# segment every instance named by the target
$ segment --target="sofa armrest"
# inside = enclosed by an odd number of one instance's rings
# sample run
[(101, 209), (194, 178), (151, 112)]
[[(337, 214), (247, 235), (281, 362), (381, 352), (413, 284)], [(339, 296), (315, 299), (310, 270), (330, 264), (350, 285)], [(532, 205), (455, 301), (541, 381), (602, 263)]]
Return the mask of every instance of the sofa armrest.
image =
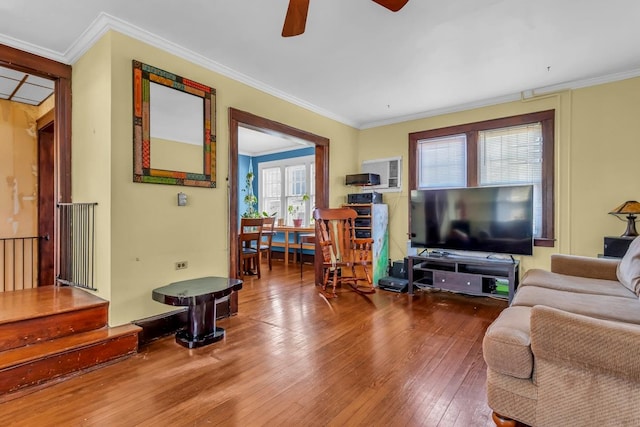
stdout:
[(551, 271), (555, 273), (588, 278), (610, 280), (617, 280), (617, 276), (616, 272), (619, 261), (615, 259), (595, 258), (574, 255), (554, 254), (551, 257)]
[(640, 325), (603, 320), (575, 314), (544, 306), (533, 306), (531, 313), (531, 347), (535, 359), (545, 360), (562, 365), (569, 365), (595, 373), (600, 373), (635, 382), (640, 382), (640, 358), (637, 353), (640, 346)]

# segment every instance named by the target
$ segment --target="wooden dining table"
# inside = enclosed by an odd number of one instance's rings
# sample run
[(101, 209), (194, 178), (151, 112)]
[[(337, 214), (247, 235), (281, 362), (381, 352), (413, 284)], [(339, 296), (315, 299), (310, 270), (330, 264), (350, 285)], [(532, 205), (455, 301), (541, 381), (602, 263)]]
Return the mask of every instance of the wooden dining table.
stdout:
[[(288, 256), (290, 248), (300, 249), (300, 242), (299, 235), (306, 234), (315, 233), (315, 227), (306, 227), (284, 226), (277, 226), (277, 224), (274, 228), (275, 233), (284, 233), (284, 240), (283, 244), (285, 256), (284, 257), (284, 263), (288, 264), (289, 261)], [(293, 232), (293, 242), (289, 242), (289, 235)], [(295, 261), (295, 252), (294, 253), (294, 263)]]

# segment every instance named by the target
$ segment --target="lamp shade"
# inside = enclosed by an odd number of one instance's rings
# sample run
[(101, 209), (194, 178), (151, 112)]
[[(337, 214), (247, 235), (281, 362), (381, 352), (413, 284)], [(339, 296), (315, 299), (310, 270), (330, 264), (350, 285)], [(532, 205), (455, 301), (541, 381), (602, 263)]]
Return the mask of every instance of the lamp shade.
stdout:
[(636, 214), (640, 214), (640, 202), (634, 201), (627, 201), (617, 207), (608, 213), (610, 214), (619, 215), (617, 214), (623, 215), (632, 214), (630, 215)]

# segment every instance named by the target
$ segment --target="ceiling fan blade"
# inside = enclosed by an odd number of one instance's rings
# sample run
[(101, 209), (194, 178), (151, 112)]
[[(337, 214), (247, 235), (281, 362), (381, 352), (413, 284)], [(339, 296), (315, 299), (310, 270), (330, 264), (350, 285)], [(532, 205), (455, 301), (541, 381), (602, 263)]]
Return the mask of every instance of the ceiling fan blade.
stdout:
[(288, 7), (282, 32), (282, 37), (287, 37), (296, 36), (304, 33), (309, 5), (309, 0), (290, 0)]
[(394, 12), (396, 12), (400, 10), (408, 1), (409, 0), (373, 0), (373, 1), (386, 8)]

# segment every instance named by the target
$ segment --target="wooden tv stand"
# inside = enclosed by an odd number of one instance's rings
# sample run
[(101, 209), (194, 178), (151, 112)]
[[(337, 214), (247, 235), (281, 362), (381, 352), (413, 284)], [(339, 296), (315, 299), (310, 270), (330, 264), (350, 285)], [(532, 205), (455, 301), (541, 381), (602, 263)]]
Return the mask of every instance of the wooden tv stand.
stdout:
[(489, 296), (507, 299), (511, 302), (519, 283), (519, 261), (514, 260), (491, 259), (452, 255), (440, 256), (408, 256), (408, 293), (413, 295), (414, 287), (439, 289), (479, 296)]

